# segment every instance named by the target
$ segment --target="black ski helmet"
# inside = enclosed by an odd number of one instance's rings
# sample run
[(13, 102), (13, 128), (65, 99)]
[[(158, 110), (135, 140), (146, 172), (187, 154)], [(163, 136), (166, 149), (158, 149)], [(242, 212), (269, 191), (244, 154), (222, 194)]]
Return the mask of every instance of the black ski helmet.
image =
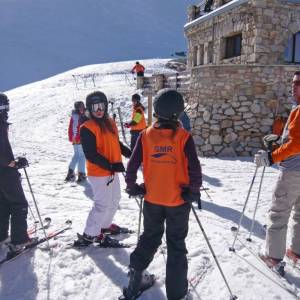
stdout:
[(76, 101), (74, 104), (74, 108), (76, 111), (80, 111), (81, 106), (82, 107), (85, 108), (84, 102), (82, 101)]
[(8, 112), (9, 110), (9, 100), (7, 96), (3, 93), (0, 93), (0, 113), (4, 112)]
[(104, 103), (105, 105), (105, 113), (107, 113), (108, 107), (108, 101), (106, 96), (103, 92), (99, 91), (97, 91), (90, 93), (86, 98), (86, 107), (91, 114), (92, 110), (92, 105), (96, 103)]
[(162, 89), (156, 96), (153, 103), (155, 115), (159, 118), (165, 119), (168, 120), (177, 120), (179, 116), (184, 110), (184, 102), (183, 98), (181, 94), (175, 90), (169, 89)]
[(132, 97), (132, 101), (135, 101), (140, 102), (141, 98), (139, 94), (135, 93), (137, 94), (133, 94)]

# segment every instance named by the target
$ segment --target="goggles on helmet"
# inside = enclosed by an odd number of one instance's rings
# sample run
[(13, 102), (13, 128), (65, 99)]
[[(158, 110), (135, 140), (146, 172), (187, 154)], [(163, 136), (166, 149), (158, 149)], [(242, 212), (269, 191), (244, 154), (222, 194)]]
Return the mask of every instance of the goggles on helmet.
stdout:
[(92, 104), (92, 111), (94, 112), (101, 111), (105, 111), (105, 103), (101, 102), (100, 103), (96, 103)]
[(9, 105), (8, 104), (6, 105), (0, 105), (0, 110), (5, 110), (9, 111)]

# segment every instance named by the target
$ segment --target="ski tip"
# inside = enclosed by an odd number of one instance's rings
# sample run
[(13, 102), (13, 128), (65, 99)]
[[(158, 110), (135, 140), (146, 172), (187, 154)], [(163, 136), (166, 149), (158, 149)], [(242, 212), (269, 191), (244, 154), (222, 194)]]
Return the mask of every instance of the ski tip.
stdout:
[(231, 252), (235, 252), (235, 248), (233, 247), (229, 247), (229, 251)]
[(72, 224), (72, 220), (66, 220), (65, 224), (71, 226)]
[(234, 300), (238, 299), (238, 297), (234, 295), (233, 294), (230, 298), (230, 300)]
[(44, 222), (49, 222), (49, 223), (53, 220), (49, 217), (46, 217), (44, 220)]

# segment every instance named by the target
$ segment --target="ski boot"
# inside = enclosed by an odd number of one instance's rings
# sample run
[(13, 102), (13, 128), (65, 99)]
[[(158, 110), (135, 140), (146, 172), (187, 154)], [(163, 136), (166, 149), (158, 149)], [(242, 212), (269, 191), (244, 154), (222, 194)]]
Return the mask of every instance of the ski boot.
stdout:
[(31, 244), (33, 244), (37, 242), (38, 241), (38, 237), (33, 237), (35, 238), (29, 238), (26, 242), (18, 244), (8, 243), (7, 245), (9, 249), (9, 252), (18, 254), (27, 248), (29, 248)]
[(292, 249), (287, 249), (286, 254), (287, 258), (292, 262), (293, 262), (294, 265), (299, 264), (300, 260), (300, 255), (292, 251)]
[(80, 183), (85, 181), (86, 179), (86, 174), (81, 172), (78, 173), (77, 183)]
[(125, 246), (117, 240), (112, 238), (107, 235), (101, 233), (95, 240), (95, 244), (96, 243), (100, 246), (98, 247), (107, 248), (122, 248)]
[(102, 228), (101, 231), (102, 234), (108, 234), (112, 235), (125, 234), (129, 234), (133, 233), (133, 231), (127, 228), (123, 227), (121, 227), (113, 223), (107, 228)]
[(83, 247), (87, 247), (93, 243), (95, 239), (95, 237), (87, 235), (88, 234), (83, 233), (83, 235), (81, 235), (77, 233), (77, 235), (78, 239), (73, 242), (73, 247), (79, 247), (77, 248)]
[(65, 182), (71, 182), (75, 181), (75, 174), (73, 170), (69, 168), (68, 171), (68, 173), (65, 179)]
[(143, 274), (143, 271), (139, 271), (132, 268), (130, 268), (130, 270), (128, 274), (129, 278), (129, 282), (128, 287), (123, 289), (123, 295), (118, 299), (123, 300), (134, 300), (138, 298), (143, 292), (153, 286), (155, 282), (155, 276), (152, 274)]
[(272, 270), (277, 273), (281, 276), (284, 277), (285, 273), (285, 269), (284, 271), (285, 266), (285, 262), (284, 262), (280, 259), (276, 259), (268, 256), (266, 255), (259, 255), (259, 257), (263, 260), (267, 267), (268, 267)]

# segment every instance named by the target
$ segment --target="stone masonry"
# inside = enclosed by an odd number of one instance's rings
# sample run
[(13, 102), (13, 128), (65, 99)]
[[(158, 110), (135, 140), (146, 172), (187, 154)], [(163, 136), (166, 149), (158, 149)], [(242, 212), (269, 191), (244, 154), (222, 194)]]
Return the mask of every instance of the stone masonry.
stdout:
[[(291, 82), (294, 72), (300, 69), (300, 65), (284, 63), (284, 53), (289, 39), (300, 30), (300, 0), (236, 0), (232, 1), (217, 1), (213, 11), (192, 21), (193, 7), (189, 8), (189, 22), (185, 27), (185, 32), (188, 42), (188, 66), (191, 73), (190, 91), (188, 100), (191, 107), (190, 116), (192, 121), (194, 138), (200, 155), (209, 156), (247, 156), (252, 155), (262, 148), (262, 137), (271, 132), (272, 125), (276, 114), (287, 116), (291, 107)], [(229, 58), (224, 57), (226, 38), (241, 33), (241, 51), (240, 55)]]

